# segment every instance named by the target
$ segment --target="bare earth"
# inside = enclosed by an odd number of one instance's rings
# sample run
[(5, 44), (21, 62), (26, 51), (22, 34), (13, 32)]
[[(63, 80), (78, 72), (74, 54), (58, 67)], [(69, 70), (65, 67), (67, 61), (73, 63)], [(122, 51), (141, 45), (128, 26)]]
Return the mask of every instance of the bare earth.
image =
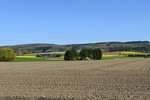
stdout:
[(0, 100), (55, 100), (60, 99), (73, 100), (150, 100), (150, 58), (144, 59), (140, 59), (118, 59), (112, 60), (90, 61), (66, 61), (55, 62), (57, 61), (51, 62), (36, 62), (14, 63), (6, 63), (0, 62)]

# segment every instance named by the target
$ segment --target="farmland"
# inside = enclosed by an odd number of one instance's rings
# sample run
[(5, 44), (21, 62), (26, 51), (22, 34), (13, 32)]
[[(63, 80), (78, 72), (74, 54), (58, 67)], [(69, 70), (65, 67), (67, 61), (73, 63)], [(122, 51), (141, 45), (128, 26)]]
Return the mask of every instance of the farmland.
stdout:
[[(16, 56), (15, 60), (13, 61), (16, 62), (31, 62), (46, 61), (64, 61), (64, 53), (66, 52), (61, 53), (63, 52), (59, 52), (59, 54), (63, 55), (60, 57), (45, 58), (41, 57), (36, 57), (36, 54), (25, 54), (22, 56)], [(125, 52), (113, 52), (103, 53), (102, 58), (102, 60), (115, 59), (127, 59), (130, 58), (128, 59), (133, 58), (145, 58), (143, 57), (128, 57), (125, 55), (132, 54), (148, 54), (150, 53), (135, 52), (123, 51)]]
[(149, 100), (150, 98), (150, 58), (141, 58), (139, 59), (117, 59), (111, 60), (89, 61), (68, 61), (70, 62), (65, 61), (45, 62), (18, 62), (16, 63), (12, 62), (8, 63), (4, 62), (0, 62), (0, 70), (1, 68), (0, 77), (0, 99), (5, 100), (40, 100), (59, 99), (80, 100), (78, 99), (85, 100), (89, 99), (91, 100), (95, 100), (99, 99), (106, 100), (110, 99), (114, 100), (118, 99), (120, 100), (124, 99), (129, 100)]

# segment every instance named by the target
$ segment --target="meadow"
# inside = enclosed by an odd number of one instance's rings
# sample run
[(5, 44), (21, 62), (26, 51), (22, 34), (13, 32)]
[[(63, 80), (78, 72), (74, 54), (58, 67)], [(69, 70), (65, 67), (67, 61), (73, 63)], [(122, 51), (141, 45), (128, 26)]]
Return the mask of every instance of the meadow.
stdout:
[(150, 96), (150, 58), (143, 59), (145, 58), (141, 59), (135, 58), (137, 59), (121, 59), (93, 61), (68, 61), (34, 62), (9, 62), (11, 63), (4, 62), (0, 62), (0, 66), (1, 70), (0, 75), (0, 100), (149, 100)]

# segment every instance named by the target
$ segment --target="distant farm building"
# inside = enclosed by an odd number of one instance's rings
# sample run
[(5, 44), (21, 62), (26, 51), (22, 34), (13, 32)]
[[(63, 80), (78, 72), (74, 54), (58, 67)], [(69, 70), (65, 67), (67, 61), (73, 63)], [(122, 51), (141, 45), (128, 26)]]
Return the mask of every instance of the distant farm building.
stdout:
[(42, 54), (42, 56), (47, 58), (51, 57), (51, 54)]

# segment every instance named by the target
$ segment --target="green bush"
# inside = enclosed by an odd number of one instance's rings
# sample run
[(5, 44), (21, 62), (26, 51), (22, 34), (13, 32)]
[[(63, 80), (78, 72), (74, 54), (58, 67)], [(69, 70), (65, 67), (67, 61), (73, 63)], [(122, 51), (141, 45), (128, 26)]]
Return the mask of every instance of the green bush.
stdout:
[(64, 60), (69, 61), (73, 60), (77, 60), (78, 56), (78, 54), (76, 50), (67, 50), (64, 57)]
[(102, 52), (100, 48), (97, 48), (93, 50), (93, 59), (96, 60), (100, 60), (102, 57)]
[(61, 54), (58, 54), (54, 57), (61, 57)]
[(81, 60), (84, 60), (87, 56), (88, 58), (88, 54), (87, 49), (82, 49), (80, 52), (79, 57), (80, 55)]
[(43, 55), (41, 54), (37, 54), (36, 57), (43, 57)]
[(88, 57), (86, 57), (85, 60), (92, 60)]
[(147, 55), (145, 55), (144, 58), (149, 58), (149, 56)]
[(9, 62), (13, 61), (16, 55), (13, 51), (13, 49), (9, 48), (8, 49), (4, 48), (0, 48), (0, 61), (5, 61)]
[(100, 48), (95, 48), (97, 49), (82, 49), (79, 55), (81, 60), (85, 60), (86, 57), (91, 58), (89, 59), (100, 60), (102, 57), (102, 52)]
[(76, 50), (67, 50), (65, 54), (64, 60), (92, 60), (92, 59), (96, 60), (100, 60), (102, 57), (102, 52), (100, 48), (95, 48), (97, 49), (82, 49), (79, 54), (78, 54)]

